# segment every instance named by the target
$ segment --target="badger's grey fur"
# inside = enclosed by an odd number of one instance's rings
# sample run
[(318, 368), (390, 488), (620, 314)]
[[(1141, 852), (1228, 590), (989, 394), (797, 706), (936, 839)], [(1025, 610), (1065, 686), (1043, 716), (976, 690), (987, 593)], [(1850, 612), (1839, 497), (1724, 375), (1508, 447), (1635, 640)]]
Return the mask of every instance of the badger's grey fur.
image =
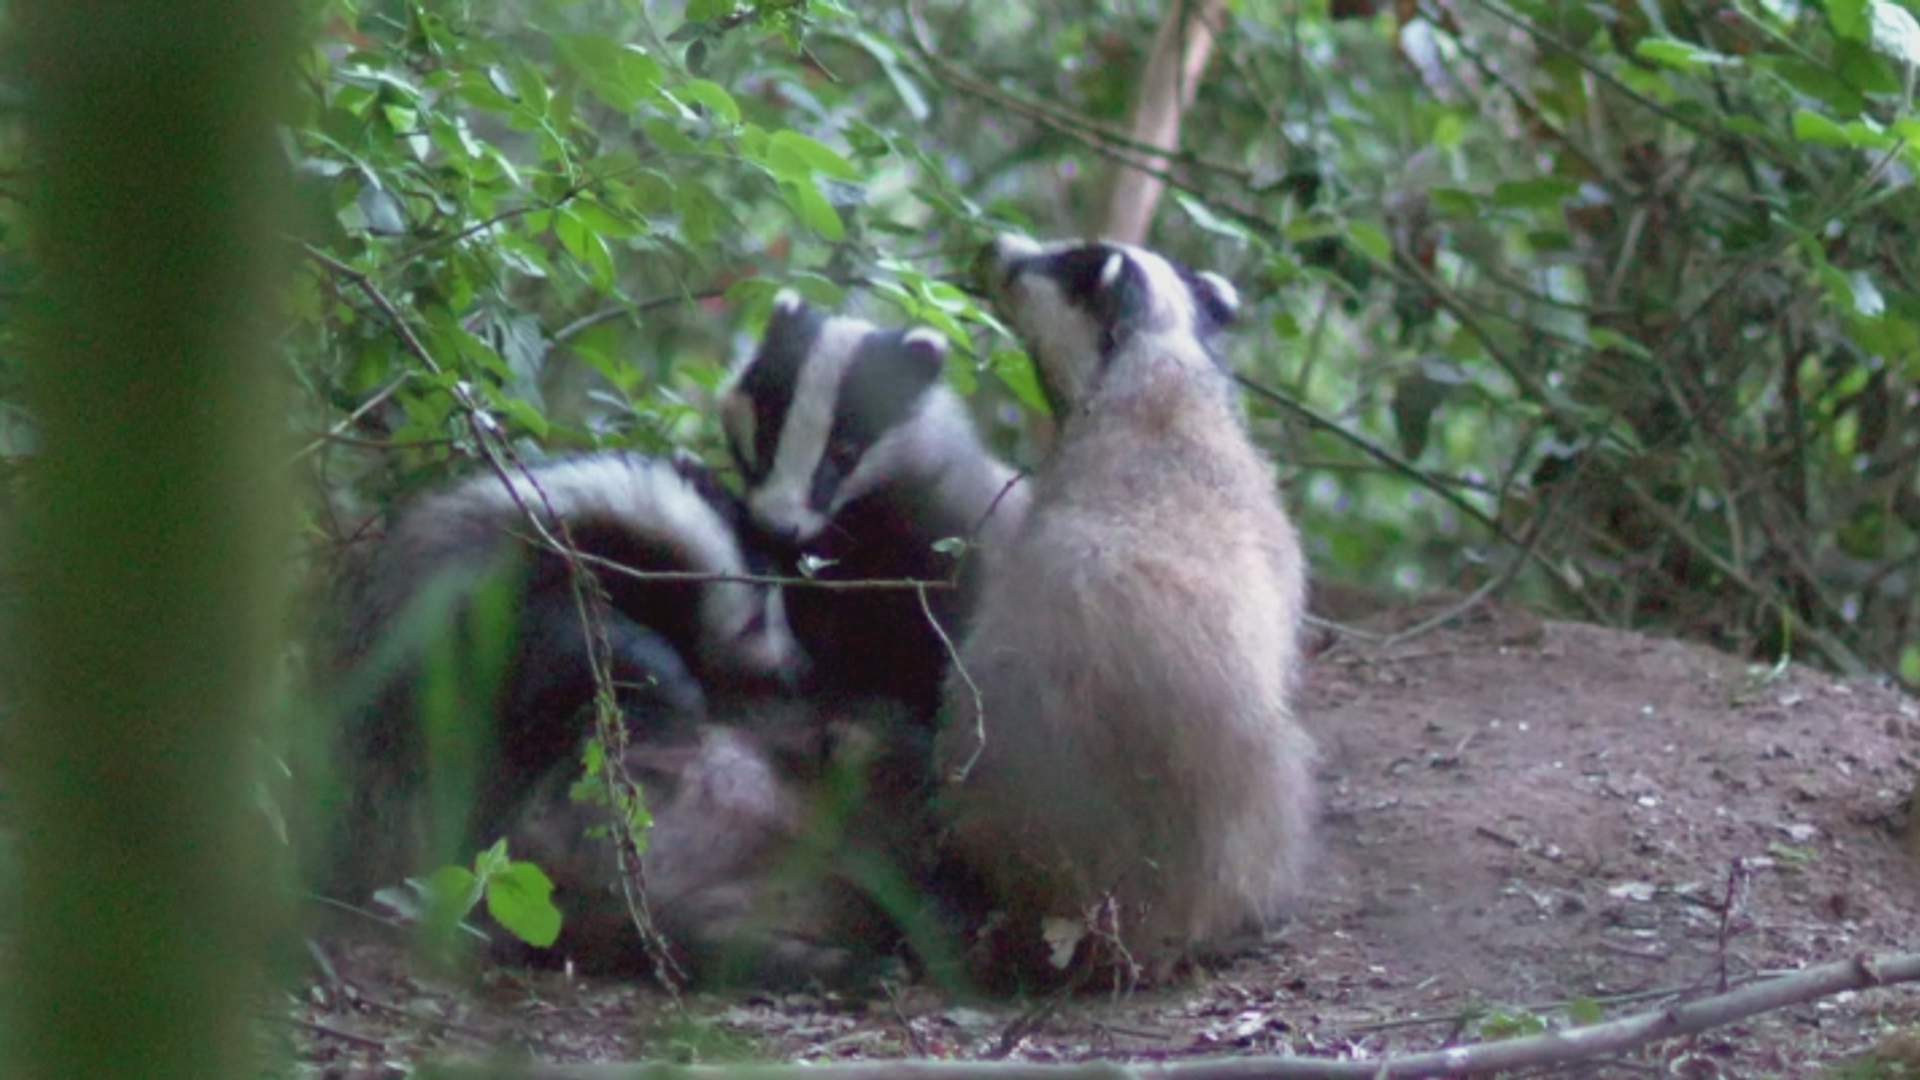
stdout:
[(1122, 947), (1106, 955), (1154, 966), (1273, 916), (1301, 883), (1313, 811), (1310, 744), (1288, 709), (1305, 588), (1297, 533), (1276, 499), (1272, 468), (1247, 438), (1230, 378), (1211, 350), (1211, 337), (1232, 315), (1237, 299), (1222, 278), (1193, 274), (1146, 250), (1111, 244), (1039, 245), (1004, 237), (988, 259), (995, 301), (1028, 348), (1062, 421), (1058, 442), (1035, 476), (1031, 510), (988, 571), (975, 619), (944, 697), (950, 714), (938, 743), (947, 849), (986, 884), (1017, 966), (1039, 952), (1042, 919), (1074, 919)]
[[(950, 580), (955, 566), (932, 545), (951, 536), (969, 539), (980, 549), (967, 557), (959, 591), (930, 591), (928, 600), (944, 628), (957, 639), (980, 566), (1024, 514), (1028, 493), (1013, 471), (985, 450), (962, 401), (944, 383), (945, 340), (931, 328), (888, 329), (814, 308), (789, 289), (777, 297), (760, 346), (736, 368), (721, 394), (720, 410), (730, 449), (746, 481), (748, 507), (759, 527), (801, 554), (828, 561), (815, 575), (824, 580)], [(828, 695), (879, 694), (903, 700), (920, 717), (932, 719), (949, 656), (912, 590), (839, 592), (801, 587), (788, 591), (788, 610), (796, 634), (815, 662), (815, 688)]]
[[(679, 972), (703, 984), (739, 983), (778, 988), (814, 983), (849, 986), (872, 974), (901, 941), (899, 918), (914, 908), (905, 884), (928, 827), (923, 795), (911, 799), (887, 786), (900, 770), (885, 759), (887, 735), (904, 723), (893, 703), (874, 701), (829, 713), (793, 695), (729, 703), (722, 721), (703, 725), (686, 737), (635, 742), (624, 757), (629, 773), (645, 790), (653, 820), (641, 863), (647, 906)], [(605, 822), (605, 810), (572, 801), (567, 793), (578, 770), (556, 769), (524, 803), (506, 831), (511, 850), (549, 870), (566, 920), (553, 950), (588, 972), (649, 973), (657, 962), (635, 931), (612, 842), (587, 830)]]
[[(606, 453), (539, 463), (508, 481), (484, 471), (416, 499), (400, 513), (383, 539), (347, 572), (322, 673), (335, 690), (358, 691), (365, 705), (345, 704), (338, 770), (350, 792), (326, 884), (351, 895), (398, 880), (423, 858), (428, 716), (436, 662), (441, 688), (454, 690), (455, 728), (466, 734), (476, 791), (469, 823), (441, 823), (435, 836), (485, 845), (521, 794), (557, 764), (577, 761), (595, 688), (591, 644), (565, 560), (536, 537), (535, 519), (556, 536), (564, 530), (582, 553), (636, 570), (745, 575), (752, 567), (735, 533), (736, 507), (696, 468), (630, 454)], [(792, 683), (804, 660), (786, 624), (778, 590), (739, 581), (673, 582), (641, 580), (595, 563), (592, 568), (609, 601), (601, 615), (610, 674), (636, 737), (686, 732), (705, 719), (710, 695)], [(507, 618), (490, 632), (476, 627), (490, 597)]]

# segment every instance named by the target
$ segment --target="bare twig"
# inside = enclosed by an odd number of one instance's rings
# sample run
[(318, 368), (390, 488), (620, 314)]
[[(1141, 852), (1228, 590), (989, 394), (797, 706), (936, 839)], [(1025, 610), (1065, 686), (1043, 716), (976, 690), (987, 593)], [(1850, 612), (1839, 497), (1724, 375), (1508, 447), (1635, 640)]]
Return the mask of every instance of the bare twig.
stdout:
[(1337, 1061), (1286, 1056), (1259, 1056), (1168, 1062), (1091, 1062), (1068, 1065), (969, 1061), (873, 1061), (845, 1063), (695, 1066), (666, 1065), (531, 1066), (494, 1062), (447, 1065), (422, 1070), (420, 1076), (453, 1080), (815, 1080), (956, 1080), (965, 1076), (993, 1080), (1363, 1080), (1482, 1075), (1518, 1069), (1537, 1069), (1624, 1052), (1660, 1040), (1693, 1034), (1759, 1014), (1847, 991), (1920, 980), (1920, 953), (1871, 958), (1863, 956), (1748, 985), (1731, 992), (1594, 1025), (1523, 1038), (1370, 1061)]

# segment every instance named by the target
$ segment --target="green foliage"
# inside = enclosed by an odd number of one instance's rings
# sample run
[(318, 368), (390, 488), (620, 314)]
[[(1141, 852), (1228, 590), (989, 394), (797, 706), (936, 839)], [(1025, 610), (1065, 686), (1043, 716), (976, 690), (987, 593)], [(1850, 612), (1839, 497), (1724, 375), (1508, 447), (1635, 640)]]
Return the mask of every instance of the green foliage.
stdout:
[(423, 939), (435, 956), (450, 957), (469, 916), (483, 901), (492, 920), (524, 942), (544, 949), (556, 940), (561, 926), (561, 914), (552, 902), (553, 883), (537, 865), (510, 859), (504, 838), (476, 855), (471, 868), (455, 865), (442, 866), (423, 879), (409, 880), (406, 889), (383, 889), (381, 899), (396, 910), (417, 919)]

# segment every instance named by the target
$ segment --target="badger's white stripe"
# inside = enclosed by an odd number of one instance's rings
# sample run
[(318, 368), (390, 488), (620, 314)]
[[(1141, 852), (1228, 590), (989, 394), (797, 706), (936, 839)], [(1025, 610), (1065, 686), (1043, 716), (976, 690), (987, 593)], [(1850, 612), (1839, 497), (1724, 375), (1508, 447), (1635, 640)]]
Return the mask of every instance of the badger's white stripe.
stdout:
[(1219, 298), (1231, 312), (1238, 313), (1241, 301), (1237, 289), (1227, 278), (1215, 272), (1203, 271), (1196, 276), (1205, 281), (1217, 294)]
[[(512, 471), (512, 493), (493, 472), (477, 475), (434, 499), (454, 514), (512, 523), (523, 506), (538, 513), (549, 508), (562, 520), (600, 519), (673, 548), (691, 571), (726, 576), (742, 576), (749, 572), (737, 538), (727, 523), (691, 483), (664, 460), (618, 455), (602, 455), (536, 465), (532, 477)], [(736, 670), (775, 676), (793, 674), (800, 664), (798, 646), (787, 627), (779, 591), (741, 582), (711, 582), (701, 586), (701, 649), (706, 661)], [(749, 634), (757, 619), (762, 626)]]
[(770, 470), (762, 484), (749, 495), (749, 509), (768, 528), (791, 532), (798, 540), (810, 540), (826, 527), (828, 519), (809, 505), (813, 476), (826, 451), (838, 403), (840, 384), (862, 341), (875, 328), (860, 320), (835, 316), (824, 321), (804, 363), (800, 367)]
[(902, 335), (901, 342), (902, 346), (921, 345), (938, 349), (944, 358), (947, 348), (947, 340), (941, 333), (929, 327), (915, 327)]

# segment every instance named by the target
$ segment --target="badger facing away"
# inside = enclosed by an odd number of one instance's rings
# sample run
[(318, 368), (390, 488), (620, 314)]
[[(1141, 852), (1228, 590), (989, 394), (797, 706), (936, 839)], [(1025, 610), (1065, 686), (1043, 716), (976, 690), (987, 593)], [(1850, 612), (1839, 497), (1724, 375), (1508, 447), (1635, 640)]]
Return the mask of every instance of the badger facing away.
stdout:
[[(739, 577), (763, 568), (737, 534), (744, 510), (698, 466), (608, 452), (540, 463), (508, 480), (481, 473), (414, 500), (352, 576), (339, 607), (329, 678), (379, 685), (367, 706), (349, 710), (337, 754), (349, 797), (331, 852), (326, 891), (355, 898), (419, 869), (424, 855), (433, 641), (464, 659), (488, 646), (469, 626), (495, 585), (507, 592), (510, 640), (497, 673), (454, 665), (455, 678), (500, 680), (454, 719), (473, 731), (475, 789), (455, 824), (465, 852), (507, 836), (511, 855), (542, 865), (554, 879), (564, 927), (555, 951), (595, 970), (647, 970), (647, 957), (628, 914), (612, 840), (586, 832), (606, 822), (606, 810), (571, 801), (595, 691), (590, 642), (565, 561), (536, 537), (531, 517), (587, 555), (629, 568)], [(656, 824), (641, 868), (653, 916), (694, 978), (736, 977), (765, 983), (858, 974), (850, 962), (885, 944), (884, 925), (850, 882), (844, 859), (825, 857), (818, 817), (827, 810), (846, 823), (837, 855), (890, 860), (919, 820), (888, 805), (883, 781), (868, 791), (866, 769), (886, 770), (885, 753), (865, 751), (867, 726), (899, 724), (883, 704), (853, 704), (829, 714), (789, 693), (805, 661), (786, 624), (779, 589), (737, 580), (642, 580), (597, 562), (589, 564), (608, 601), (600, 619), (629, 743), (624, 763), (643, 784)], [(393, 638), (411, 643), (395, 656)]]
[[(944, 382), (946, 341), (931, 328), (891, 329), (817, 309), (788, 289), (778, 294), (759, 349), (739, 364), (721, 393), (720, 414), (731, 452), (745, 479), (747, 504), (757, 525), (787, 547), (827, 563), (814, 575), (823, 581), (914, 580), (946, 583), (954, 577), (953, 559), (933, 549), (937, 541), (958, 536), (979, 548), (965, 557), (958, 589), (928, 590), (926, 600), (948, 636), (958, 641), (981, 568), (1025, 514), (1028, 486), (984, 448), (962, 401)], [(814, 688), (829, 696), (876, 694), (901, 700), (930, 729), (950, 656), (913, 589), (842, 591), (797, 587), (787, 593), (788, 612), (796, 635), (814, 662)]]
[(1306, 583), (1296, 531), (1276, 498), (1272, 468), (1248, 439), (1229, 375), (1212, 350), (1212, 338), (1233, 317), (1238, 297), (1223, 278), (1192, 273), (1147, 250), (1108, 243), (1041, 245), (1002, 237), (986, 258), (994, 300), (1029, 350), (1060, 421), (1059, 441), (1035, 474), (1031, 508), (988, 570), (975, 617), (945, 692), (947, 719), (937, 744), (946, 851), (981, 880), (1002, 918), (984, 948), (987, 981), (1049, 977), (1043, 925), (1059, 919), (1088, 932), (1081, 958), (1159, 969), (1194, 948), (1268, 920), (1301, 883), (1313, 816), (1311, 744), (1288, 708)]

